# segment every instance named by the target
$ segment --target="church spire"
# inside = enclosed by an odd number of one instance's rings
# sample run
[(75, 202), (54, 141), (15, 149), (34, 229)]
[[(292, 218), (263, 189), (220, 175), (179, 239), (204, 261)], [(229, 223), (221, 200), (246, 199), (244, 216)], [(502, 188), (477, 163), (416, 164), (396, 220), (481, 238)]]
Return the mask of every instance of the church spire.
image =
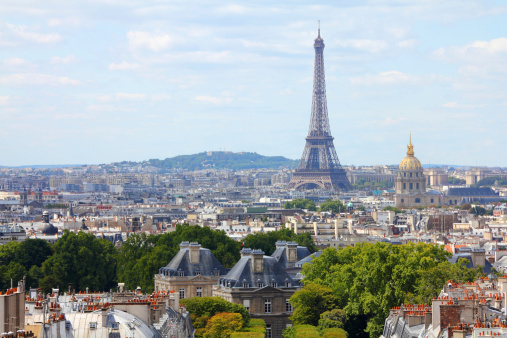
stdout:
[(407, 156), (414, 156), (414, 152), (412, 143), (411, 142), (411, 131), (410, 133), (409, 140), (409, 144), (407, 146)]

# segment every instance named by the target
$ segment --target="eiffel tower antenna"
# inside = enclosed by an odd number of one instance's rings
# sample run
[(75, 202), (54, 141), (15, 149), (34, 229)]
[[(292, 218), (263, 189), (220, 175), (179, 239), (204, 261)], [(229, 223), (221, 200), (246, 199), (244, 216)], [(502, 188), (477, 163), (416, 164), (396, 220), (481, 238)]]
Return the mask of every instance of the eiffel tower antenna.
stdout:
[(318, 36), (314, 42), (315, 56), (313, 90), (311, 116), (308, 134), (306, 138), (306, 144), (300, 161), (287, 188), (300, 189), (314, 189), (319, 188), (329, 190), (349, 190), (351, 187), (346, 175), (345, 171), (341, 166), (336, 152), (331, 134), (328, 115), (327, 105), (323, 51), (325, 46), (324, 41), (320, 35), (320, 19), (319, 22)]

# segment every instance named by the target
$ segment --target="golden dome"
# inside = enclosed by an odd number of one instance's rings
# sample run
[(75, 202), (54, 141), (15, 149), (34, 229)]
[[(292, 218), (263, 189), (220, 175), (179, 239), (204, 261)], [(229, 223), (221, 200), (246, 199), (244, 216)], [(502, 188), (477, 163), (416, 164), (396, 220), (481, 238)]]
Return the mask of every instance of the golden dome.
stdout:
[(407, 146), (407, 157), (406, 157), (401, 161), (399, 166), (399, 170), (421, 170), (423, 169), (421, 164), (419, 160), (414, 156), (414, 152), (412, 143), (411, 142), (411, 135), (410, 138), (409, 143)]

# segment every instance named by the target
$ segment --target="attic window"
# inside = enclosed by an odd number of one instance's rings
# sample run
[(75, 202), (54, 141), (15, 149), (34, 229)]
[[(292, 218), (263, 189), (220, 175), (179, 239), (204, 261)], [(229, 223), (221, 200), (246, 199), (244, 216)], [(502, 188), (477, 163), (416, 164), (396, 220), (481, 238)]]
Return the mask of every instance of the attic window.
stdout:
[(180, 277), (184, 277), (184, 271), (180, 271), (178, 272), (179, 276)]
[(286, 282), (285, 285), (287, 287), (291, 287), (291, 283), (290, 282)]
[(197, 271), (195, 272), (196, 276), (200, 276), (201, 274), (201, 272), (199, 271)]
[(257, 285), (258, 288), (262, 288), (264, 286), (262, 282), (258, 282)]
[(243, 288), (248, 288), (249, 287), (249, 283), (247, 282), (243, 282)]
[(271, 285), (271, 287), (277, 288), (277, 282), (272, 282)]
[(214, 272), (214, 276), (219, 276), (219, 270), (215, 270)]
[(92, 329), (96, 329), (97, 325), (97, 323), (95, 322), (89, 322), (89, 328)]

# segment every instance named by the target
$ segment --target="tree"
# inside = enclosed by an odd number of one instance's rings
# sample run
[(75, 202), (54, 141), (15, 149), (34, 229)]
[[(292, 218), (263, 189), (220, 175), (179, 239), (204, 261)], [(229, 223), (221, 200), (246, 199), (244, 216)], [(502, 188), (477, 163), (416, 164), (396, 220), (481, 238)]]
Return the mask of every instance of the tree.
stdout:
[(284, 206), (285, 209), (306, 209), (310, 211), (316, 211), (317, 209), (315, 204), (313, 201), (306, 199), (295, 199), (292, 201), (287, 201)]
[[(444, 282), (449, 279), (466, 280), (471, 280), (481, 274), (480, 269), (467, 269), (465, 265), (459, 264), (452, 265), (446, 259), (451, 256), (443, 247), (425, 243), (398, 245), (378, 242), (374, 244), (364, 243), (351, 247), (346, 247), (336, 250), (331, 248), (325, 249), (319, 257), (313, 259), (312, 263), (303, 267), (305, 289), (307, 284), (318, 284), (331, 288), (336, 298), (336, 307), (345, 310), (348, 317), (344, 327), (351, 337), (364, 337), (366, 332), (372, 337), (377, 337), (381, 335), (385, 319), (388, 315), (391, 308), (407, 302), (426, 302), (439, 293)], [(308, 314), (303, 314), (302, 317), (312, 315), (315, 319), (315, 310), (308, 308)]]
[(340, 309), (331, 309), (333, 310), (326, 311), (321, 314), (318, 324), (318, 328), (321, 330), (328, 328), (343, 328), (346, 320), (346, 314), (344, 310)]
[(472, 208), (471, 206), (470, 213), (471, 213), (477, 216), (482, 216), (486, 214), (487, 212), (488, 211), (484, 208), (480, 206), (476, 205), (475, 204)]
[(108, 290), (115, 286), (117, 261), (116, 250), (112, 243), (104, 239), (98, 239), (91, 234), (80, 232), (76, 235), (75, 233), (66, 230), (63, 235), (54, 245), (54, 254), (50, 257), (42, 264), (45, 283), (53, 279), (61, 282), (60, 287), (71, 285), (78, 291), (83, 291), (88, 287), (91, 291)]
[(288, 229), (283, 229), (276, 231), (271, 231), (267, 233), (260, 232), (246, 236), (244, 240), (244, 247), (254, 249), (260, 249), (264, 251), (266, 255), (270, 255), (276, 250), (276, 241), (295, 241), (300, 245), (305, 246), (312, 252), (318, 251), (313, 240), (313, 239), (309, 233), (301, 233), (296, 235), (294, 232)]
[(223, 312), (215, 315), (209, 319), (207, 323), (205, 328), (205, 332), (203, 336), (206, 338), (228, 338), (234, 332), (240, 330), (243, 326), (243, 320), (241, 315), (237, 313), (231, 313)]
[(290, 318), (295, 325), (300, 324), (307, 324), (315, 326), (319, 324), (320, 314), (326, 311), (334, 309), (337, 305), (338, 301), (331, 288), (320, 284), (309, 284), (304, 286), (301, 290), (296, 291), (290, 299), (290, 303), (294, 306), (294, 311)]
[(346, 208), (341, 201), (336, 201), (329, 199), (327, 200), (319, 206), (319, 211), (330, 211), (336, 214), (336, 213), (340, 213), (342, 211), (346, 211)]
[(397, 214), (399, 213), (403, 213), (406, 212), (398, 208), (392, 206), (388, 206), (383, 209), (385, 211), (394, 211), (396, 215)]

